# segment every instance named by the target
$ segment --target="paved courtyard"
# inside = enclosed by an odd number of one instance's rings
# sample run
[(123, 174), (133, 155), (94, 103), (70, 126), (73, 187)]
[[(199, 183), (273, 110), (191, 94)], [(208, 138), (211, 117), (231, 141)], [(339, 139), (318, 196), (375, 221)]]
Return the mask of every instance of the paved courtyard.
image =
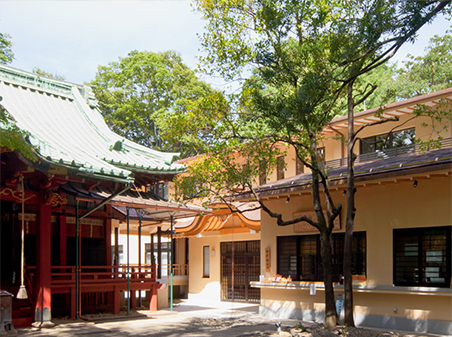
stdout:
[[(187, 301), (184, 301), (174, 306), (173, 311), (163, 310), (156, 312), (143, 311), (131, 312), (129, 316), (122, 312), (120, 316), (102, 315), (91, 315), (86, 318), (90, 320), (54, 320), (55, 327), (48, 329), (25, 328), (17, 329), (18, 336), (55, 336), (59, 337), (76, 336), (94, 336), (117, 337), (121, 336), (176, 337), (182, 336), (195, 337), (207, 337), (211, 336), (224, 337), (246, 336), (250, 337), (267, 336), (279, 336), (275, 324), (278, 320), (263, 317), (258, 314), (258, 305), (224, 302), (213, 305), (196, 305)], [(436, 336), (429, 334), (417, 334), (376, 330), (366, 330), (356, 329), (345, 332), (348, 337), (405, 337)], [(292, 336), (316, 337), (343, 336), (344, 331), (339, 328), (334, 331), (324, 331), (318, 324), (304, 322), (302, 323), (306, 330), (292, 330)], [(285, 330), (296, 327), (300, 322), (293, 320), (282, 320), (282, 324)]]

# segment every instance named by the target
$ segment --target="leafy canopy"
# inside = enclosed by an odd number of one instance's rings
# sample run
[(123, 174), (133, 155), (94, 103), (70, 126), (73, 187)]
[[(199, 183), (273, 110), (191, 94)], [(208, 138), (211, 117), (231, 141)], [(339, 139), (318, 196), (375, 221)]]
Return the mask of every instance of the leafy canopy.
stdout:
[(61, 80), (63, 81), (66, 79), (62, 76), (57, 74), (53, 74), (45, 71), (39, 68), (35, 67), (32, 72), (38, 75), (47, 77), (52, 78), (57, 80)]
[(452, 87), (452, 31), (450, 30), (443, 36), (436, 35), (430, 39), (429, 44), (426, 48), (423, 56), (416, 57), (412, 55), (408, 55), (408, 60), (404, 61), (402, 67), (397, 70), (397, 97), (400, 99), (405, 99), (424, 94)]
[[(258, 193), (254, 194), (262, 209), (282, 226), (305, 220), (318, 229), (322, 240), (322, 259), (325, 281), (326, 326), (333, 328), (337, 321), (331, 275), (331, 252), (328, 237), (331, 232), (334, 219), (342, 209), (340, 204), (335, 205), (329, 192), (328, 177), (321, 164), (318, 149), (322, 141), (320, 132), (342, 109), (346, 89), (350, 89), (357, 78), (382, 65), (406, 42), (414, 39), (417, 30), (447, 6), (450, 1), (430, 2), (406, 0), (336, 0), (332, 1), (316, 0), (307, 1), (275, 0), (199, 0), (195, 3), (206, 19), (206, 31), (202, 37), (202, 44), (208, 54), (202, 59), (206, 73), (218, 73), (228, 79), (240, 79), (245, 74), (253, 74), (245, 82), (240, 104), (231, 106), (236, 110), (236, 118), (228, 123), (231, 127), (228, 137), (210, 152), (206, 160), (221, 162), (221, 158), (230, 158), (227, 149), (233, 144), (238, 146), (246, 164), (255, 162), (255, 158), (263, 158), (257, 146), (255, 152), (242, 152), (240, 147), (267, 142), (271, 145), (282, 142), (294, 147), (299, 159), (311, 169), (311, 187), (316, 221), (304, 218), (284, 220), (278, 210), (270, 210), (260, 198)], [(242, 176), (249, 172), (244, 169), (230, 170), (231, 166), (226, 159), (227, 165), (218, 171), (217, 177), (209, 177), (223, 183), (236, 182), (226, 190), (240, 190), (240, 181), (246, 181), (248, 191), (253, 191), (252, 179), (225, 179), (225, 175), (237, 176), (240, 171)], [(363, 84), (362, 93), (353, 101), (347, 99), (348, 112), (353, 114), (353, 108), (374, 91), (374, 85)], [(256, 175), (257, 171), (249, 173)]]
[[(129, 139), (153, 148), (166, 151), (182, 151), (183, 156), (195, 154), (202, 149), (203, 144), (201, 140), (209, 139), (209, 130), (221, 117), (220, 112), (227, 103), (219, 92), (215, 91), (205, 82), (199, 80), (195, 75), (182, 61), (181, 57), (174, 52), (169, 51), (161, 53), (131, 51), (126, 58), (122, 58), (117, 62), (112, 62), (107, 66), (99, 66), (95, 80), (91, 83), (94, 87), (94, 92), (101, 105), (101, 109), (107, 122), (114, 131)], [(212, 106), (220, 107), (212, 111)]]
[[(33, 160), (36, 156), (33, 150), (33, 148), (27, 140), (28, 134), (18, 128), (14, 121), (1, 104), (2, 98), (0, 94), (0, 128), (1, 132), (0, 141), (0, 148), (6, 148), (12, 151), (16, 150), (22, 153), (26, 157)], [(9, 35), (0, 33), (0, 63), (5, 64), (12, 62), (14, 55), (12, 51), (12, 43)]]
[(12, 51), (12, 43), (10, 39), (10, 36), (6, 34), (0, 33), (0, 63), (5, 64), (7, 64), (11, 63), (14, 58), (14, 55)]

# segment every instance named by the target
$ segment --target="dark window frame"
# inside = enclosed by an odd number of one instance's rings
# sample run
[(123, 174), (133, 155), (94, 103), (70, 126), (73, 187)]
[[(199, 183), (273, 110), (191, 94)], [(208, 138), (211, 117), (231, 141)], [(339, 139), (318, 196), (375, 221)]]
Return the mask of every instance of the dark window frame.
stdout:
[(296, 158), (296, 175), (298, 175), (304, 173), (304, 165), (302, 161), (297, 157)]
[(319, 163), (324, 163), (326, 160), (326, 151), (324, 146), (322, 147), (318, 147), (317, 150), (317, 159)]
[(168, 182), (158, 182), (148, 187), (148, 192), (152, 192), (156, 197), (161, 198), (161, 199), (166, 201), (168, 200), (169, 192)]
[[(277, 273), (285, 277), (289, 276), (295, 281), (323, 281), (323, 272), (320, 251), (320, 235), (317, 234), (307, 235), (281, 236), (277, 237)], [(352, 244), (352, 274), (367, 275), (367, 233), (364, 231), (354, 233)], [(341, 282), (343, 271), (343, 257), (344, 233), (332, 233), (333, 269), (333, 282)], [(291, 253), (283, 254), (284, 250)]]
[[(443, 226), (439, 227), (425, 227), (401, 229), (393, 229), (393, 284), (396, 286), (413, 286), (440, 287), (449, 288), (452, 276), (452, 258), (451, 243), (452, 239), (451, 226)], [(441, 252), (441, 261), (438, 261), (439, 255), (433, 252)], [(432, 249), (432, 243), (434, 248), (442, 248), (442, 250), (438, 249)], [(428, 245), (429, 249), (424, 248)]]
[(112, 261), (113, 266), (115, 263), (115, 261), (117, 265), (120, 265), (124, 263), (124, 246), (121, 244), (119, 244), (118, 247), (118, 261), (113, 260), (115, 259), (115, 250), (116, 246), (114, 245), (111, 246), (111, 249), (112, 253), (111, 255)]
[[(360, 139), (360, 154), (372, 153), (378, 151), (382, 151), (394, 148), (410, 146), (415, 144), (415, 128), (408, 128), (403, 130), (395, 131), (391, 133), (380, 134)], [(406, 134), (406, 137), (411, 138), (411, 144), (396, 144), (399, 136), (405, 134)]]
[(285, 156), (278, 156), (277, 159), (277, 165), (276, 170), (277, 176), (277, 180), (281, 180), (285, 178)]

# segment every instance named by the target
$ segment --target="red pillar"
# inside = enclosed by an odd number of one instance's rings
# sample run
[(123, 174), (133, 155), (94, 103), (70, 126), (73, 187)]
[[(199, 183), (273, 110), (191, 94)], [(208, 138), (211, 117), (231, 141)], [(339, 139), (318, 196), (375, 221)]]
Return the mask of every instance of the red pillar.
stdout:
[(114, 290), (113, 310), (113, 314), (115, 314), (116, 315), (120, 313), (120, 292), (119, 288), (115, 287)]
[(44, 196), (40, 199), (39, 212), (39, 222), (37, 230), (37, 292), (35, 308), (35, 321), (32, 326), (39, 327), (51, 327), (54, 325), (51, 321), (51, 205), (46, 205)]
[[(159, 285), (155, 283), (152, 287), (151, 290), (150, 295), (150, 299), (149, 310), (152, 311), (157, 311), (158, 309), (158, 301), (157, 290), (159, 286)], [(152, 267), (152, 278), (155, 282), (156, 278), (156, 268), (155, 264), (152, 264), (151, 269)], [(151, 242), (151, 247), (153, 244), (151, 240)]]
[(158, 309), (158, 300), (157, 293), (158, 285), (153, 285), (151, 289), (150, 297), (150, 301), (149, 310), (152, 311), (157, 311)]
[(62, 215), (61, 217), (60, 215), (60, 239), (59, 237), (60, 244), (60, 265), (62, 266), (66, 266), (67, 264), (67, 258), (66, 260), (67, 254), (67, 231), (66, 216)]
[(70, 304), (71, 308), (70, 313), (70, 317), (74, 319), (76, 318), (76, 290), (75, 286), (73, 287), (71, 287), (70, 294)]
[(130, 293), (130, 298), (131, 302), (130, 300), (131, 309), (137, 308), (136, 307), (136, 292), (135, 290), (131, 290)]
[(111, 205), (107, 205), (106, 208), (109, 215), (105, 220), (105, 238), (106, 258), (106, 265), (108, 266), (112, 265), (112, 251), (111, 246), (112, 248), (111, 241), (112, 221), (110, 216), (111, 212)]

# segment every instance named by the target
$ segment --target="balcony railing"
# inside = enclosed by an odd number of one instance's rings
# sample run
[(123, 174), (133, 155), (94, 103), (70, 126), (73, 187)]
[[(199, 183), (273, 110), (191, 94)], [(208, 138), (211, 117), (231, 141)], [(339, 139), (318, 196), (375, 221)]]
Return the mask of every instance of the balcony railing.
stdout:
[[(79, 273), (79, 280), (81, 284), (85, 286), (122, 284), (127, 282), (127, 278), (129, 277), (129, 282), (139, 284), (148, 284), (156, 281), (156, 269), (155, 265), (144, 265), (140, 266), (131, 264), (127, 270), (127, 266), (121, 265), (119, 266), (81, 266)], [(74, 266), (51, 266), (51, 283), (52, 287), (71, 286), (75, 284), (77, 276), (76, 267)], [(27, 267), (27, 275), (34, 280), (36, 268), (37, 267)]]
[[(416, 153), (424, 153), (422, 152), (434, 150), (428, 147), (423, 147), (417, 144), (413, 145), (382, 150), (375, 151), (375, 152), (358, 155), (355, 163), (361, 163), (381, 159), (385, 159), (402, 155)], [(330, 169), (342, 167), (347, 165), (347, 157), (328, 161), (325, 162), (326, 167)], [(441, 141), (441, 148), (452, 148), (452, 138), (446, 138)]]
[[(188, 276), (188, 265), (186, 264), (173, 264), (173, 276)], [(164, 273), (163, 271), (166, 271), (166, 275), (164, 276), (168, 276), (170, 275), (171, 265), (169, 264), (162, 264), (162, 269), (162, 273)]]

